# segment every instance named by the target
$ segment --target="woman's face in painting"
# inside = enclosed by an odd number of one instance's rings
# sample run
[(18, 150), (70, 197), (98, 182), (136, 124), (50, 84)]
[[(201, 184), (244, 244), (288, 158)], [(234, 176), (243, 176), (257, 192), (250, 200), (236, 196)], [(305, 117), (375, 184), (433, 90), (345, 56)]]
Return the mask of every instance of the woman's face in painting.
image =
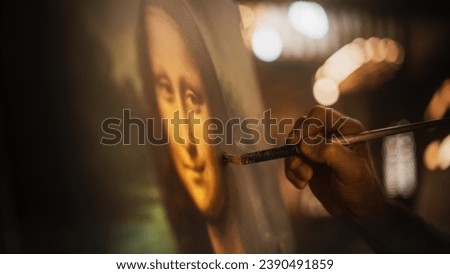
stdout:
[(161, 118), (168, 118), (167, 128), (170, 152), (176, 169), (180, 178), (192, 197), (197, 206), (204, 215), (213, 215), (220, 211), (223, 204), (223, 195), (219, 190), (219, 164), (214, 152), (213, 147), (205, 142), (202, 137), (203, 131), (203, 122), (210, 117), (210, 113), (207, 95), (197, 62), (189, 51), (176, 23), (161, 9), (157, 7), (147, 7), (146, 13), (147, 37), (151, 68), (154, 78), (154, 87), (158, 107)]

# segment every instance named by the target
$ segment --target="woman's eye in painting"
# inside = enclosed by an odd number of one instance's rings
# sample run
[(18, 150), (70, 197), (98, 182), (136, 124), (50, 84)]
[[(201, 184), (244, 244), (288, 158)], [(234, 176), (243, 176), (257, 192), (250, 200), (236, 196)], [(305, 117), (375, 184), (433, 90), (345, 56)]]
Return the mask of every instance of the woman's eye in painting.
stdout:
[(203, 103), (203, 100), (200, 94), (192, 89), (188, 88), (185, 93), (186, 103), (188, 111), (189, 110), (194, 110), (196, 114), (201, 112), (201, 107)]
[(156, 83), (156, 90), (157, 94), (167, 101), (172, 102), (174, 101), (174, 90), (170, 81), (165, 77), (158, 77)]

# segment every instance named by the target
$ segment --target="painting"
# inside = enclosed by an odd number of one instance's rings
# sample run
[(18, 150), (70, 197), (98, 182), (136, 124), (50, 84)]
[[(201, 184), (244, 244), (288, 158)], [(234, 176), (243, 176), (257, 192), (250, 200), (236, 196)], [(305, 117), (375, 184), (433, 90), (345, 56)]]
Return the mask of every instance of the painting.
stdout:
[[(239, 31), (239, 19), (236, 5), (227, 1), (188, 1), (146, 0), (142, 3), (138, 34), (141, 71), (149, 115), (156, 120), (149, 134), (161, 137), (164, 141), (162, 145), (153, 144), (152, 149), (159, 175), (162, 197), (168, 213), (181, 252), (202, 252), (237, 253), (259, 253), (292, 252), (292, 238), (287, 213), (283, 206), (275, 175), (269, 173), (271, 163), (245, 168), (225, 166), (221, 157), (224, 152), (240, 153), (260, 148), (260, 144), (245, 146), (238, 142), (243, 133), (228, 127), (227, 120), (261, 116), (263, 107), (249, 56), (244, 47)], [(210, 135), (212, 129), (226, 136), (221, 139), (204, 137)]]
[[(263, 142), (243, 143), (239, 139), (247, 136), (236, 124), (246, 118), (260, 118), (265, 110), (250, 54), (245, 48), (240, 31), (239, 7), (232, 0), (140, 0), (118, 1), (91, 0), (85, 1), (43, 2), (39, 11), (23, 15), (23, 7), (14, 2), (6, 3), (5, 62), (11, 69), (6, 70), (5, 119), (8, 128), (5, 132), (6, 151), (1, 155), (7, 162), (2, 198), (7, 218), (3, 218), (5, 250), (12, 253), (251, 253), (290, 253), (295, 251), (291, 224), (280, 190), (276, 163), (268, 162), (244, 167), (225, 165), (222, 160), (223, 153), (241, 154), (267, 148)], [(26, 45), (30, 50), (24, 51), (16, 45)], [(22, 35), (25, 28), (31, 35)]]

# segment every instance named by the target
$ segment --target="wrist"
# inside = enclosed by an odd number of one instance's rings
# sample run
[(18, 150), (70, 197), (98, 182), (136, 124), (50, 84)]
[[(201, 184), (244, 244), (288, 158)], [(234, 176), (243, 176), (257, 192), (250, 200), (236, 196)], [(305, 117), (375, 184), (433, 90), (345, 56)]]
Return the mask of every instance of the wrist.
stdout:
[(344, 218), (359, 223), (373, 223), (371, 222), (380, 223), (384, 217), (385, 219), (387, 215), (386, 213), (389, 211), (389, 204), (387, 200), (383, 197), (378, 198), (371, 201), (371, 202), (359, 207), (351, 209), (346, 210), (344, 214)]

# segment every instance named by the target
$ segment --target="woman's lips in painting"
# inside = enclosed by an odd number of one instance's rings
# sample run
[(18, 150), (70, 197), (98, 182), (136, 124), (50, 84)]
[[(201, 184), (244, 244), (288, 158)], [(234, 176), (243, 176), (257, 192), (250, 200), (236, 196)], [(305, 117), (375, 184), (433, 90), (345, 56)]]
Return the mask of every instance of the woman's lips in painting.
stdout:
[(205, 162), (204, 161), (197, 163), (192, 163), (188, 164), (184, 163), (183, 165), (185, 169), (186, 168), (198, 173), (202, 173), (204, 171), (205, 167)]

